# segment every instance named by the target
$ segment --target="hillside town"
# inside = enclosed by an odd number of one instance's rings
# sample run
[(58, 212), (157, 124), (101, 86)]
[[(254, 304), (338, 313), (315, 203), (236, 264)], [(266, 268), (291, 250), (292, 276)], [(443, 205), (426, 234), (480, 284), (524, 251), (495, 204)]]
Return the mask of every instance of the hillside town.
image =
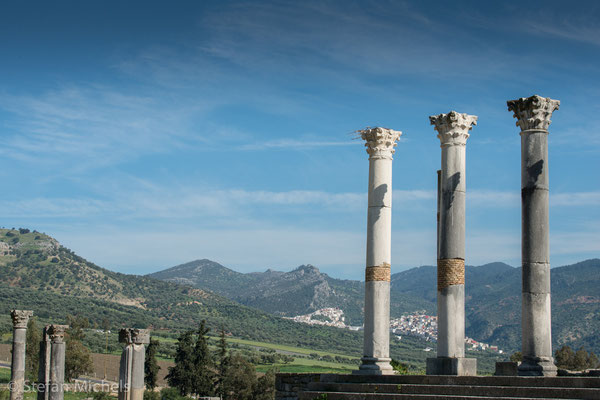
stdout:
[[(414, 312), (416, 313), (403, 315), (399, 318), (390, 319), (390, 330), (398, 340), (401, 340), (403, 335), (417, 336), (427, 341), (437, 342), (437, 316), (433, 316), (427, 315), (421, 312)], [(311, 325), (321, 325), (353, 330), (361, 330), (363, 326), (354, 326), (346, 325), (343, 310), (337, 307), (330, 307), (317, 310), (311, 313), (287, 318), (296, 322), (305, 323)], [(466, 348), (477, 351), (489, 351), (503, 354), (503, 350), (494, 345), (477, 341), (473, 338), (465, 337)]]

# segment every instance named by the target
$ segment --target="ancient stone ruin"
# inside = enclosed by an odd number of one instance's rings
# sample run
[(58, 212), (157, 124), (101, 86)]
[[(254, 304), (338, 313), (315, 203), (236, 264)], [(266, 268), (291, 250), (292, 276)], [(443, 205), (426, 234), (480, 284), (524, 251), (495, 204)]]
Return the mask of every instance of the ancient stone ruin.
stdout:
[[(401, 132), (377, 127), (359, 131), (366, 144), (369, 160), (367, 239), (367, 257), (365, 283), (364, 344), (362, 363), (353, 375), (307, 374), (279, 374), (277, 378), (277, 399), (348, 398), (362, 398), (376, 387), (379, 393), (402, 394), (431, 395), (448, 396), (452, 395), (513, 397), (544, 397), (600, 398), (598, 378), (559, 378), (552, 358), (549, 244), (548, 128), (552, 114), (559, 106), (559, 101), (535, 95), (507, 102), (508, 110), (513, 112), (521, 131), (522, 242), (522, 361), (517, 370), (515, 363), (501, 363), (499, 376), (514, 373), (525, 377), (476, 377), (476, 359), (465, 358), (465, 209), (466, 187), (465, 154), (469, 132), (477, 122), (478, 117), (453, 111), (429, 117), (441, 143), (441, 168), (438, 172), (437, 285), (438, 331), (437, 357), (427, 359), (426, 376), (393, 376), (389, 355), (389, 337), (391, 245), (391, 193), (392, 156)], [(472, 389), (477, 384), (481, 389)]]

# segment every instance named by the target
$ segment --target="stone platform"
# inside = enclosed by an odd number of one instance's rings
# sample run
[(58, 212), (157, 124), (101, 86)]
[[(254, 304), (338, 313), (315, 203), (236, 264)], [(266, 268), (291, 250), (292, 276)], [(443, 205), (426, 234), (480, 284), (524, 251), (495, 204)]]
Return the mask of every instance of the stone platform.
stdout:
[(276, 376), (276, 400), (375, 400), (418, 399), (436, 400), (447, 399), (454, 400), (481, 399), (494, 400), (519, 399), (600, 399), (600, 377), (540, 377), (464, 376), (407, 375), (377, 376), (322, 374), (287, 374), (283, 373)]

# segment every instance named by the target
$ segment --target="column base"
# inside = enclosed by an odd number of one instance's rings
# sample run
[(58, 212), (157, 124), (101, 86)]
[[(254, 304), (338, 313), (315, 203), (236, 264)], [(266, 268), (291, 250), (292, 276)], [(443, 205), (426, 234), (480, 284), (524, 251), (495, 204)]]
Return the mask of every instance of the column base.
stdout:
[(390, 364), (391, 358), (383, 358), (361, 357), (361, 364), (358, 370), (351, 371), (353, 375), (394, 375), (395, 371)]
[(455, 357), (438, 357), (434, 358), (427, 358), (426, 363), (426, 375), (444, 375), (467, 376), (477, 376), (477, 359), (473, 358)]
[(552, 357), (532, 357), (524, 356), (522, 363), (518, 367), (518, 376), (557, 376), (557, 368)]

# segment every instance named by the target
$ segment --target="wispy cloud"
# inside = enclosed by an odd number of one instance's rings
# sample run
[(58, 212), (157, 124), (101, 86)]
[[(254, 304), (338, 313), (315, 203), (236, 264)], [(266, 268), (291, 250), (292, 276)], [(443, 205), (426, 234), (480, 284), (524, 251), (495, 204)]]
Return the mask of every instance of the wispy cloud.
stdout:
[[(480, 46), (479, 40), (470, 35), (459, 25), (441, 20), (433, 21), (426, 11), (408, 2), (346, 2), (343, 7), (332, 3), (301, 3), (289, 1), (279, 1), (267, 4), (247, 3), (238, 3), (204, 16), (203, 24), (211, 27), (208, 41), (200, 47), (206, 53), (237, 65), (252, 69), (258, 68), (270, 70), (269, 65), (285, 66), (298, 77), (308, 74), (334, 80), (340, 75), (335, 71), (341, 67), (348, 72), (353, 70), (365, 73), (390, 75), (399, 73), (442, 77), (455, 76), (478, 76), (499, 73), (509, 54), (488, 46)], [(488, 54), (484, 56), (468, 51), (471, 47)], [(325, 71), (324, 64), (332, 65), (334, 69), (329, 74)], [(461, 42), (461, 46), (449, 45), (448, 40)], [(443, 63), (431, 62), (431, 53)], [(315, 75), (315, 68), (321, 72)]]
[(600, 190), (595, 192), (579, 192), (565, 193), (551, 194), (550, 199), (550, 203), (552, 206), (563, 207), (591, 206), (600, 206)]
[(597, 15), (595, 16), (592, 10), (589, 15), (584, 16), (580, 15), (576, 16), (570, 15), (552, 16), (546, 15), (538, 16), (535, 18), (528, 18), (522, 22), (529, 32), (546, 38), (548, 35), (564, 39), (591, 44), (596, 46), (600, 46), (600, 27), (598, 26)]
[(4, 95), (0, 101), (0, 107), (14, 116), (6, 122), (2, 152), (4, 156), (32, 162), (55, 163), (64, 162), (66, 156), (73, 169), (105, 165), (138, 157), (145, 154), (163, 152), (203, 142), (204, 138), (191, 132), (187, 127), (191, 115), (201, 114), (210, 105), (206, 104), (170, 104), (162, 100), (159, 92), (152, 95), (132, 94), (105, 86), (72, 86), (39, 94), (17, 95)]
[(306, 149), (326, 147), (335, 147), (356, 145), (357, 143), (349, 140), (347, 141), (324, 141), (285, 139), (277, 139), (275, 140), (267, 140), (262, 142), (243, 144), (237, 147), (240, 150), (259, 150), (282, 149)]
[[(269, 191), (251, 191), (238, 189), (220, 190), (211, 190), (207, 188), (191, 189), (187, 187), (168, 187), (157, 185), (146, 185), (142, 183), (129, 190), (121, 187), (115, 191), (112, 197), (103, 199), (87, 197), (73, 198), (40, 198), (0, 202), (0, 216), (7, 218), (57, 218), (62, 217), (101, 216), (135, 218), (175, 218), (240, 216), (262, 208), (266, 210), (273, 205), (283, 213), (312, 212), (342, 213), (363, 211), (367, 202), (367, 194), (344, 192), (337, 193), (311, 190)], [(520, 206), (520, 195), (512, 192), (472, 190), (467, 195), (468, 202), (467, 206), (482, 209), (504, 207), (516, 208)], [(551, 195), (551, 207), (595, 207), (600, 205), (600, 192), (576, 192)], [(393, 190), (394, 206), (403, 208), (410, 206), (422, 208), (424, 200), (430, 207), (435, 207), (436, 192), (428, 190)]]

